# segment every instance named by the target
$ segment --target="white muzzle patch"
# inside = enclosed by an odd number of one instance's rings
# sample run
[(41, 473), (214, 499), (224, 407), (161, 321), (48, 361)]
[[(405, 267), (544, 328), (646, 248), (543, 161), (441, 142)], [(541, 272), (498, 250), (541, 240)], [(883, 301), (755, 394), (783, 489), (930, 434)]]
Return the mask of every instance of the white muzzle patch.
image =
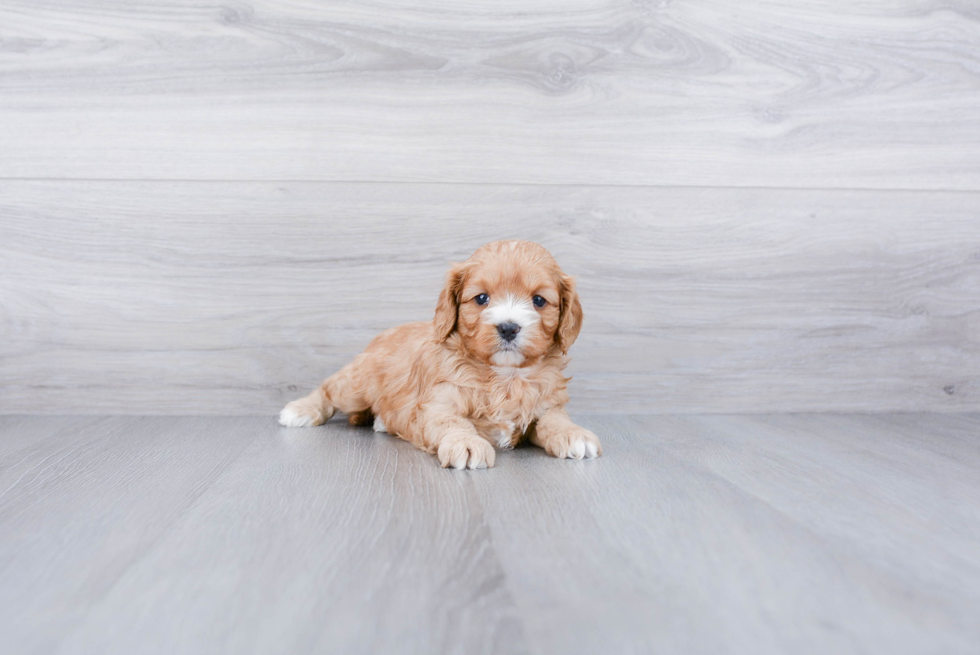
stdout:
[(525, 299), (518, 299), (510, 294), (497, 301), (492, 301), (489, 307), (482, 312), (482, 321), (491, 325), (496, 326), (505, 323), (513, 323), (520, 327), (520, 331), (516, 335), (513, 341), (507, 342), (501, 338), (497, 353), (492, 354), (491, 361), (497, 366), (519, 366), (525, 359), (522, 350), (527, 338), (526, 333), (529, 328), (540, 321), (540, 317), (530, 301)]

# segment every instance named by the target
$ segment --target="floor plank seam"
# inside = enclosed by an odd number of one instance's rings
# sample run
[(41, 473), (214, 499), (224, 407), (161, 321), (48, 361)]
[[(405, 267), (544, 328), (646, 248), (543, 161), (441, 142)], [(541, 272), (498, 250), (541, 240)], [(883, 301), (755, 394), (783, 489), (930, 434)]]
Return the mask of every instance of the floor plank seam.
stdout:
[[(833, 541), (827, 539), (825, 536), (760, 496), (684, 454), (654, 444), (654, 448), (669, 457), (682, 462), (687, 466), (694, 467), (699, 474), (706, 476), (722, 484), (739, 495), (750, 498), (763, 506), (769, 511), (808, 534), (827, 551), (837, 558), (858, 562), (862, 566), (872, 570), (881, 577), (892, 578), (892, 573), (879, 567), (875, 562), (860, 555), (849, 552)], [(643, 424), (631, 418), (635, 423), (638, 430), (646, 430)]]
[[(4, 511), (3, 499), (14, 489), (19, 486), (26, 476), (47, 462), (59, 452), (56, 452), (46, 457), (42, 460), (26, 471), (4, 490), (0, 492), (0, 513)], [(83, 434), (61, 446), (61, 452), (70, 449), (85, 438)], [(86, 429), (94, 429), (95, 427), (109, 422), (112, 417), (106, 416), (100, 416), (98, 420), (93, 421)], [(9, 466), (4, 466), (0, 465), (0, 472), (13, 467), (24, 461), (29, 454), (16, 462), (11, 462)], [(17, 452), (33, 452), (33, 446), (26, 446)], [(71, 429), (72, 428), (65, 428), (64, 432)]]
[[(481, 514), (481, 524), (487, 535), (488, 545), (487, 543), (488, 552), (492, 554), (501, 572), (504, 591), (508, 600), (513, 608), (523, 634), (524, 642), (527, 646), (529, 653), (538, 654), (545, 653), (536, 644), (532, 642), (525, 618), (526, 614), (519, 604), (511, 582), (511, 577), (503, 565), (503, 560), (500, 556), (496, 543), (496, 536), (492, 525), (488, 518), (488, 509), (481, 498), (475, 483), (471, 477), (467, 481), (467, 489), (479, 506)], [(476, 472), (476, 475), (481, 475), (485, 472)]]
[(100, 597), (92, 600), (89, 604), (89, 611), (81, 620), (65, 633), (59, 643), (68, 642), (87, 626), (95, 607), (106, 599), (124, 579), (126, 575), (162, 547), (165, 542), (165, 538), (186, 516), (229, 470), (233, 464), (242, 458), (251, 445), (263, 437), (258, 436), (244, 444), (240, 452), (225, 463), (211, 481), (203, 486), (198, 493), (194, 494), (184, 506), (174, 513), (174, 518), (163, 526), (151, 545), (142, 551), (140, 555), (127, 564), (104, 590)]

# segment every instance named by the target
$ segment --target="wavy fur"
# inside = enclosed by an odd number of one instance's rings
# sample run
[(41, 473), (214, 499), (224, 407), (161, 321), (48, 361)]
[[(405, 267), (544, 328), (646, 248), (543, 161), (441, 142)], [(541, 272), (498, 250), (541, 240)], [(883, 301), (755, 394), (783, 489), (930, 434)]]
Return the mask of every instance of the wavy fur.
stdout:
[[(338, 410), (348, 414), (351, 424), (368, 425), (377, 417), (389, 432), (437, 456), (444, 467), (479, 469), (495, 465), (495, 449), (510, 449), (525, 439), (557, 457), (597, 457), (602, 451), (596, 435), (572, 423), (563, 409), (568, 399), (563, 371), (568, 361), (567, 352), (581, 329), (583, 310), (574, 284), (544, 247), (525, 241), (497, 241), (480, 248), (469, 259), (451, 268), (438, 301), (433, 321), (404, 324), (381, 333), (361, 353), (309, 395), (287, 405), (280, 414), (280, 423), (292, 427), (320, 425)], [(496, 325), (507, 321), (520, 328), (513, 341), (505, 340)], [(545, 300), (541, 308), (534, 304), (535, 295)]]

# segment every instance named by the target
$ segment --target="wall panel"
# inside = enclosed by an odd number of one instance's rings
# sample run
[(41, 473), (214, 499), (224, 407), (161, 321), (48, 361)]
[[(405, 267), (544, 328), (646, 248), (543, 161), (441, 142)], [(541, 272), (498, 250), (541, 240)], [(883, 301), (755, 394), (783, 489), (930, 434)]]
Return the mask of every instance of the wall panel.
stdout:
[(215, 182), (32, 182), (0, 181), (0, 404), (4, 413), (269, 413), (347, 361), (376, 333), (399, 322), (430, 319), (445, 270), (485, 241), (516, 236), (544, 243), (579, 281), (587, 316), (582, 336), (573, 349), (573, 407), (580, 411), (943, 411), (980, 410), (980, 193), (613, 187)]

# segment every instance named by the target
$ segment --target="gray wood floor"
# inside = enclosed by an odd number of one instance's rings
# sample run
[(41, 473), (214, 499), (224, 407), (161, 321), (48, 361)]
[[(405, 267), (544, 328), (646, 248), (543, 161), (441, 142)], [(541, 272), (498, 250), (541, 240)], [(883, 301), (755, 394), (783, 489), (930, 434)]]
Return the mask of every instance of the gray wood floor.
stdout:
[(304, 653), (600, 653), (667, 652), (716, 653), (976, 653), (980, 632), (980, 415), (823, 415), (581, 416), (579, 420), (604, 438), (605, 457), (587, 462), (556, 461), (531, 448), (500, 455), (495, 470), (463, 473), (440, 470), (432, 458), (397, 440), (336, 422), (315, 429), (289, 430), (275, 426), (273, 418), (89, 417), (0, 417), (0, 628), (6, 653)]

